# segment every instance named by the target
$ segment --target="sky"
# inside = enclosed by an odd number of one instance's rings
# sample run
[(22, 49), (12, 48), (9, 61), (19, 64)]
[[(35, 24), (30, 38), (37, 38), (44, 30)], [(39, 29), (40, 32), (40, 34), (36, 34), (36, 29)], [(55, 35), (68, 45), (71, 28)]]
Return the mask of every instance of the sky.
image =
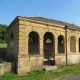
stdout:
[(8, 25), (13, 21), (16, 16), (22, 16), (27, 17), (25, 16), (29, 17), (27, 16), (33, 16), (33, 17), (37, 16), (38, 13), (40, 17), (48, 18), (50, 19), (59, 20), (65, 22), (71, 23), (71, 24), (75, 23), (73, 24), (80, 26), (80, 0), (0, 0), (0, 24), (4, 24)]

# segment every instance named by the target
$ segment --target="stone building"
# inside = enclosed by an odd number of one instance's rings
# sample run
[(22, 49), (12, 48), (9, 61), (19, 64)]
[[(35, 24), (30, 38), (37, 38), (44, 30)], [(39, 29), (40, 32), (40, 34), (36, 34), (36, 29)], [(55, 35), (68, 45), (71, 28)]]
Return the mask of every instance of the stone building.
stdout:
[(17, 16), (12, 22), (9, 26), (8, 29), (8, 42), (7, 55), (8, 59), (14, 63), (14, 70), (17, 71), (18, 74), (25, 74), (27, 72), (38, 69), (42, 69), (45, 65), (60, 65), (73, 64), (80, 63), (80, 27), (73, 24), (68, 23), (60, 21), (49, 19), (37, 16), (38, 17), (25, 17)]

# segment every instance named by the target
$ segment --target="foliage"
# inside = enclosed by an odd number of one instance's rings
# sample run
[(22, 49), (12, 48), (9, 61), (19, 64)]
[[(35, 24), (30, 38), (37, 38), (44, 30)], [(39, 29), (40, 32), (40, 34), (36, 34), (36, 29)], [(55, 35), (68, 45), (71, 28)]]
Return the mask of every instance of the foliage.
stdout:
[(7, 25), (0, 24), (0, 43), (7, 43)]
[(67, 75), (74, 73), (80, 72), (80, 65), (78, 64), (71, 64), (73, 65), (63, 66), (58, 68), (57, 70), (53, 71), (46, 72), (42, 70), (38, 70), (27, 73), (26, 75), (20, 76), (11, 72), (10, 73), (6, 73), (2, 76), (0, 76), (0, 79), (3, 80), (51, 80), (55, 78), (57, 78)]

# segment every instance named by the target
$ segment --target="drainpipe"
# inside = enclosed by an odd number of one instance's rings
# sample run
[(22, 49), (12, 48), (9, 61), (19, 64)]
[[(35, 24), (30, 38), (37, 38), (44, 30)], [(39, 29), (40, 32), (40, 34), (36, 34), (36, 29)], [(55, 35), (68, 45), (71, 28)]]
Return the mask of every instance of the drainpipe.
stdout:
[(65, 25), (65, 36), (66, 40), (65, 38), (66, 42), (65, 40), (66, 44), (66, 67), (68, 64), (67, 57), (68, 59), (67, 50), (67, 29), (68, 25)]

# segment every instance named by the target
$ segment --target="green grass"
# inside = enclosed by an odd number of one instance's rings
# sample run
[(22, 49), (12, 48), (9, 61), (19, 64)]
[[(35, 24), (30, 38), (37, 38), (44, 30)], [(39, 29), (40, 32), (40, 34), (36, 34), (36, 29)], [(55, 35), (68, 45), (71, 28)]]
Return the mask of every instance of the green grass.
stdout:
[(27, 75), (21, 76), (20, 76), (11, 72), (10, 73), (6, 73), (2, 76), (0, 76), (0, 80), (50, 80), (61, 77), (67, 75), (74, 73), (80, 72), (80, 65), (78, 64), (74, 64), (72, 65), (59, 67), (57, 70), (53, 71), (51, 71), (47, 72), (39, 70), (33, 71), (29, 73), (25, 74)]
[(7, 44), (0, 44), (0, 48), (7, 48)]
[(7, 49), (7, 44), (0, 44), (0, 54), (5, 53), (6, 53)]

